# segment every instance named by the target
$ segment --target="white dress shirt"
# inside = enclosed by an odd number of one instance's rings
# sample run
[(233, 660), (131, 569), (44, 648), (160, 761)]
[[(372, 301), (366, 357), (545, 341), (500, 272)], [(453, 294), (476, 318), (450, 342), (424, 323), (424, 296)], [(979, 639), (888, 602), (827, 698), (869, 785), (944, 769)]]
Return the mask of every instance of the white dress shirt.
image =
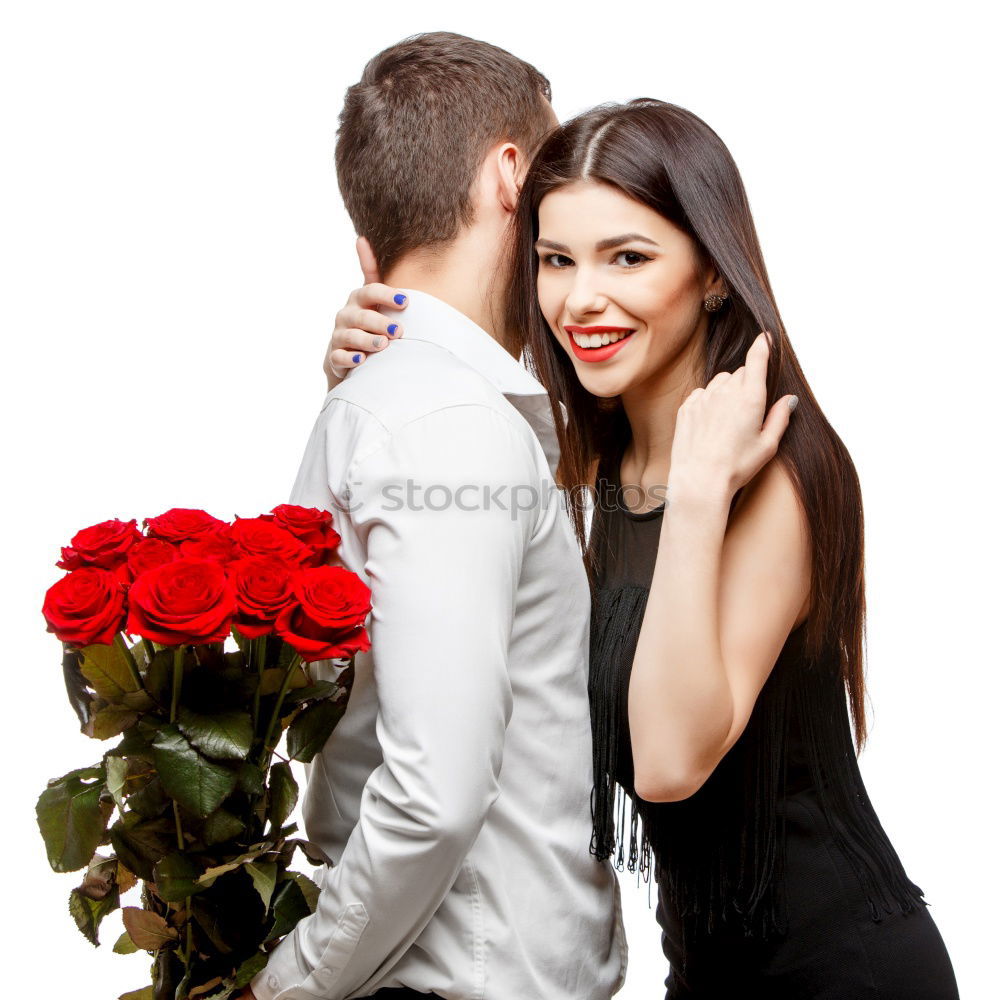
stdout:
[[(591, 856), (591, 732), (587, 690), (590, 596), (578, 546), (553, 478), (558, 452), (547, 396), (539, 383), (487, 333), (460, 312), (427, 293), (407, 289), (406, 337), (369, 358), (327, 396), (306, 449), (290, 501), (331, 510), (343, 540), (339, 557), (372, 588), (371, 652), (356, 656), (356, 677), (345, 716), (308, 770), (302, 809), (306, 833), (334, 862), (318, 869), (320, 893), (316, 911), (289, 933), (250, 984), (259, 1000), (364, 997), (383, 987), (405, 986), (452, 1000), (606, 1000), (624, 981), (626, 950), (618, 885), (612, 866)], [(316, 664), (318, 676), (334, 677), (339, 668), (329, 661)]]

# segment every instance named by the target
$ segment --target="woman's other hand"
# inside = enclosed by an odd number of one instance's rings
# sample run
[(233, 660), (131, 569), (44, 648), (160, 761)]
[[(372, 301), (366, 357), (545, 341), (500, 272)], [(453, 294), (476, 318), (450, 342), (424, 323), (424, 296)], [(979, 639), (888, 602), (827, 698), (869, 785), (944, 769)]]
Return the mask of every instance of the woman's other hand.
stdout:
[(406, 308), (407, 301), (402, 292), (381, 283), (378, 264), (367, 238), (359, 237), (356, 247), (365, 284), (351, 293), (345, 305), (336, 315), (335, 325), (324, 360), (324, 368), (328, 382), (328, 390), (334, 388), (346, 375), (349, 370), (361, 364), (369, 354), (384, 349), (391, 341), (400, 339), (404, 331), (397, 318), (386, 316), (377, 310), (381, 306), (397, 312)]
[(745, 365), (733, 372), (719, 372), (705, 387), (693, 390), (678, 410), (672, 448), (669, 478), (671, 489), (728, 504), (737, 490), (746, 485), (776, 453), (798, 399), (792, 395), (783, 396), (774, 403), (765, 421), (766, 382), (769, 353), (769, 336), (762, 332), (748, 349)]

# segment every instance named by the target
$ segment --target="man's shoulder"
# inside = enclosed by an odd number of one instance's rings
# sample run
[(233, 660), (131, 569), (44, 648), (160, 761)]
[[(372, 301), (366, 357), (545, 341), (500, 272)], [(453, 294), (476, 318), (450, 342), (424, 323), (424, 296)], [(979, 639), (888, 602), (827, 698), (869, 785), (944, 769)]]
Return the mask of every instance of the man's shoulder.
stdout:
[(331, 415), (338, 411), (353, 422), (361, 421), (379, 425), (389, 435), (415, 420), (450, 407), (482, 406), (508, 416), (516, 412), (497, 387), (478, 371), (440, 345), (422, 340), (404, 339), (369, 357), (328, 394), (323, 410)]

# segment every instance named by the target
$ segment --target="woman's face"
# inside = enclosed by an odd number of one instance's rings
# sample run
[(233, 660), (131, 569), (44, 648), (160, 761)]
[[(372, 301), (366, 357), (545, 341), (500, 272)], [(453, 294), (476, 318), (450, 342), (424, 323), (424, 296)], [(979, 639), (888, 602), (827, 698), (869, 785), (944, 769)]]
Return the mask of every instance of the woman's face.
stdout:
[(683, 378), (700, 370), (694, 358), (699, 357), (708, 319), (702, 305), (707, 292), (721, 290), (722, 283), (713, 269), (702, 266), (694, 241), (682, 230), (650, 208), (606, 183), (578, 180), (543, 196), (538, 209), (539, 223), (537, 292), (541, 310), (552, 332), (572, 362), (584, 389), (602, 398), (620, 395), (656, 377), (676, 370)]

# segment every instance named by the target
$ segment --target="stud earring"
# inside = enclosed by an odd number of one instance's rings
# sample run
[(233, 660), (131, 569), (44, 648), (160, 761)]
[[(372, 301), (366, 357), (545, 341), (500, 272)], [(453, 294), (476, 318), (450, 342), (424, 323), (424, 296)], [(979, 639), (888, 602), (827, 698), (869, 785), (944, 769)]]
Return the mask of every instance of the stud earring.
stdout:
[(710, 313), (718, 312), (723, 306), (728, 298), (728, 293), (716, 294), (718, 293), (711, 293), (705, 297), (703, 304), (706, 311)]

